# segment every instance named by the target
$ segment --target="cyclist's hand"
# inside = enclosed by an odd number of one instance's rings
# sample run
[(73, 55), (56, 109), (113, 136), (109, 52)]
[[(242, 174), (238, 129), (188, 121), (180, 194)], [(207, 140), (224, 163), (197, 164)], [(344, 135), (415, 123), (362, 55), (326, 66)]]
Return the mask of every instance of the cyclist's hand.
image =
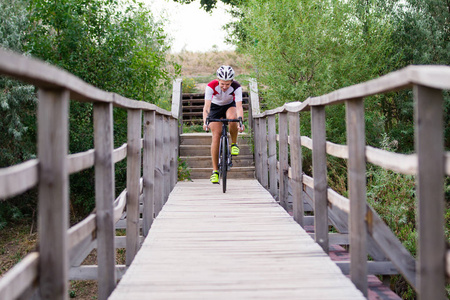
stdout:
[(204, 132), (205, 130), (206, 132), (209, 131), (209, 127), (205, 122), (203, 125)]
[(242, 117), (239, 117), (239, 119), (240, 121), (238, 126), (239, 132), (243, 132), (245, 128), (245, 126), (244, 126)]

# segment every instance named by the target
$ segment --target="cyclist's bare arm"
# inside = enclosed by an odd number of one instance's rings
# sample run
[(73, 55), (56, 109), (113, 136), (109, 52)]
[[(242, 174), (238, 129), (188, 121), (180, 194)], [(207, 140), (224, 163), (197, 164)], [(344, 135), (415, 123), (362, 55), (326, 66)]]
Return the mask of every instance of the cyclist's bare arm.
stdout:
[(203, 109), (203, 128), (205, 131), (209, 128), (208, 127), (206, 124), (206, 120), (209, 114), (211, 106), (211, 100), (206, 100), (205, 98), (205, 101)]

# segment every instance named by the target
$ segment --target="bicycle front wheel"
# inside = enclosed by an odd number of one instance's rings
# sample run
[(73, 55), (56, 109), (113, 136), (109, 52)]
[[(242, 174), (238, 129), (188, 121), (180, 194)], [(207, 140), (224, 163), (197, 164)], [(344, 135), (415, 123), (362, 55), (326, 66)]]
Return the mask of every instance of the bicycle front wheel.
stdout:
[(223, 193), (227, 192), (226, 191), (227, 173), (227, 167), (228, 147), (228, 141), (226, 137), (222, 137), (222, 143), (221, 141), (222, 147), (221, 157), (222, 181), (222, 185)]

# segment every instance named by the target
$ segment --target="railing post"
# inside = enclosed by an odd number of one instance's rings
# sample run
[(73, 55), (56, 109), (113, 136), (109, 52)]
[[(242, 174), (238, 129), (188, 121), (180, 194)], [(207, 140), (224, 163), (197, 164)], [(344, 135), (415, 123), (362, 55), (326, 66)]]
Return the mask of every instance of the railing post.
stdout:
[(253, 125), (254, 145), (254, 150), (255, 168), (256, 176), (257, 180), (261, 183), (261, 159), (260, 144), (259, 139), (260, 141), (260, 132), (259, 127), (260, 119), (262, 118), (255, 118), (257, 119), (253, 119)]
[(295, 221), (303, 227), (304, 225), (304, 212), (303, 201), (302, 168), (302, 156), (300, 126), (300, 117), (298, 112), (288, 112), (289, 120), (289, 130), (290, 148), (292, 177), (293, 207), (293, 216)]
[(279, 193), (279, 201), (283, 208), (289, 211), (288, 196), (288, 174), (289, 170), (288, 159), (288, 127), (287, 112), (279, 113), (279, 160), (280, 164), (279, 171), (279, 184), (280, 188)]
[(141, 171), (141, 110), (130, 109), (128, 110), (127, 149), (127, 215), (126, 244), (126, 266), (130, 265), (139, 249), (140, 244), (139, 241), (139, 182)]
[(67, 233), (69, 224), (68, 215), (69, 211), (68, 206), (69, 185), (68, 164), (67, 156), (68, 152), (68, 123), (69, 101), (69, 90), (50, 90), (40, 89), (38, 94), (39, 98), (38, 117), (38, 143), (39, 177), (39, 265), (40, 295), (42, 299), (68, 299), (68, 271), (69, 267), (68, 250), (68, 237)]
[(165, 116), (164, 115), (163, 142), (164, 140), (163, 149), (164, 152), (163, 157), (163, 166), (164, 188), (164, 201), (163, 203), (165, 204), (168, 198), (168, 196), (170, 192), (170, 162), (171, 156), (170, 154), (173, 149), (171, 146), (170, 141), (170, 122), (169, 117)]
[(177, 131), (178, 125), (177, 127), (178, 120), (176, 119), (171, 119), (169, 120), (170, 124), (170, 143), (171, 147), (170, 152), (170, 191), (172, 191), (177, 181), (178, 161), (177, 162), (178, 154), (178, 129)]
[(268, 155), (269, 177), (269, 186), (271, 195), (276, 198), (278, 197), (278, 189), (277, 168), (277, 158), (276, 147), (277, 143), (276, 138), (276, 116), (271, 114), (268, 118)]
[(313, 159), (314, 196), (314, 224), (315, 240), (327, 254), (329, 252), (328, 223), (327, 180), (327, 169), (326, 146), (325, 108), (324, 106), (311, 106), (311, 112), (312, 144), (313, 151), (312, 155)]
[(260, 108), (258, 90), (256, 79), (252, 78), (251, 78), (249, 82), (249, 92), (250, 92), (249, 96), (250, 100), (249, 102), (250, 108), (248, 114), (248, 119), (249, 125), (253, 132), (254, 132), (254, 123), (255, 119), (253, 117), (256, 115), (260, 113)]
[(178, 78), (174, 80), (173, 81), (172, 102), (172, 115), (176, 118), (178, 119), (178, 137), (183, 131), (183, 126), (182, 105), (182, 78)]
[(419, 299), (446, 299), (445, 284), (445, 253), (446, 247), (444, 231), (444, 215), (445, 211), (444, 192), (444, 178), (445, 172), (444, 165), (443, 124), (443, 100), (442, 91), (417, 85), (414, 87), (415, 111), (415, 118), (416, 152), (418, 156), (417, 192), (418, 210), (417, 220), (418, 224), (418, 245), (417, 282)]
[(155, 187), (154, 183), (155, 175), (155, 111), (146, 111), (144, 114), (144, 134), (143, 157), (143, 182), (144, 186), (143, 193), (143, 202), (144, 206), (143, 215), (143, 235), (147, 236), (153, 221), (154, 215), (154, 198), (155, 200), (154, 191)]
[(351, 279), (357, 288), (366, 296), (368, 287), (367, 278), (367, 228), (365, 219), (367, 206), (366, 201), (366, 187), (365, 134), (364, 111), (364, 100), (361, 98), (346, 101), (347, 140), (349, 153), (348, 166), (348, 183), (350, 206), (349, 226), (350, 232), (350, 273)]
[(261, 177), (260, 175), (262, 187), (263, 186), (267, 190), (269, 186), (268, 179), (268, 162), (267, 139), (267, 126), (266, 117), (262, 117), (264, 118), (259, 118), (259, 136), (258, 134), (259, 142), (259, 151), (261, 155), (260, 160), (261, 166), (260, 164)]
[(95, 176), (96, 204), (97, 242), (98, 280), (98, 299), (107, 299), (116, 286), (115, 266), (115, 249), (114, 240), (115, 236), (113, 204), (115, 197), (114, 165), (112, 156), (113, 150), (113, 115), (112, 104), (94, 103), (94, 135), (95, 157)]
[(163, 159), (164, 155), (163, 140), (163, 123), (164, 117), (161, 115), (156, 115), (155, 128), (155, 155), (154, 192), (154, 201), (155, 217), (158, 215), (162, 208), (164, 201), (164, 176)]

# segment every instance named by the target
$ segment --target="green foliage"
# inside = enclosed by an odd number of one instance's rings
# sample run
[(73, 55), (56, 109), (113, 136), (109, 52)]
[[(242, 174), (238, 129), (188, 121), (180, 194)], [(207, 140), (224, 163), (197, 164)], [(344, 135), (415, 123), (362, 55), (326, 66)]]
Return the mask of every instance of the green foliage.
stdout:
[[(200, 0), (201, 9), (202, 7), (205, 11), (210, 12), (217, 7), (217, 4), (218, 0)], [(223, 3), (232, 5), (233, 7), (243, 1), (241, 0), (221, 0)], [(178, 2), (184, 4), (189, 4), (195, 1), (196, 0), (174, 0), (174, 2)]]
[(194, 78), (183, 78), (182, 91), (184, 93), (193, 93), (196, 89), (196, 82)]
[(190, 177), (190, 170), (188, 166), (186, 161), (182, 161), (178, 156), (178, 181), (192, 181), (192, 179)]
[(299, 1), (289, 0), (277, 1), (273, 0), (267, 1), (263, 4), (255, 0), (250, 0), (243, 8), (246, 22), (242, 24), (248, 36), (248, 40), (239, 45), (243, 52), (247, 52), (251, 55), (257, 68), (256, 76), (260, 85), (269, 87), (262, 92), (269, 109), (292, 101), (303, 101), (310, 96), (323, 94), (338, 88), (372, 78), (380, 74), (383, 60), (388, 59), (389, 39), (391, 29), (387, 23), (378, 31), (370, 30), (364, 35), (364, 24), (356, 17), (356, 4), (351, 1), (344, 3), (340, 1), (317, 1), (307, 0)]
[[(65, 0), (59, 1), (37, 0), (28, 1), (20, 0), (5, 1), (0, 0), (0, 42), (1, 46), (15, 51), (30, 54), (65, 69), (89, 83), (104, 90), (118, 93), (126, 97), (150, 102), (170, 109), (168, 102), (171, 80), (168, 69), (180, 70), (179, 66), (166, 61), (166, 56), (169, 46), (161, 24), (154, 21), (151, 11), (142, 3), (132, 0), (85, 1)], [(0, 112), (2, 117), (0, 125), (3, 134), (0, 138), (0, 167), (12, 165), (34, 157), (36, 153), (36, 99), (34, 87), (22, 84), (0, 76)], [(93, 105), (72, 101), (70, 107), (69, 153), (75, 153), (93, 148)], [(94, 208), (94, 170), (88, 170), (71, 176), (71, 208), (75, 215), (88, 213)], [(28, 205), (35, 207), (35, 195), (24, 195), (21, 199), (10, 200), (2, 205), (0, 219), (3, 224), (15, 218), (17, 209), (25, 216), (30, 214), (27, 209)], [(116, 148), (126, 142), (127, 126), (127, 110), (114, 108), (114, 140)], [(119, 162), (116, 166), (117, 187), (123, 189), (127, 171)]]

